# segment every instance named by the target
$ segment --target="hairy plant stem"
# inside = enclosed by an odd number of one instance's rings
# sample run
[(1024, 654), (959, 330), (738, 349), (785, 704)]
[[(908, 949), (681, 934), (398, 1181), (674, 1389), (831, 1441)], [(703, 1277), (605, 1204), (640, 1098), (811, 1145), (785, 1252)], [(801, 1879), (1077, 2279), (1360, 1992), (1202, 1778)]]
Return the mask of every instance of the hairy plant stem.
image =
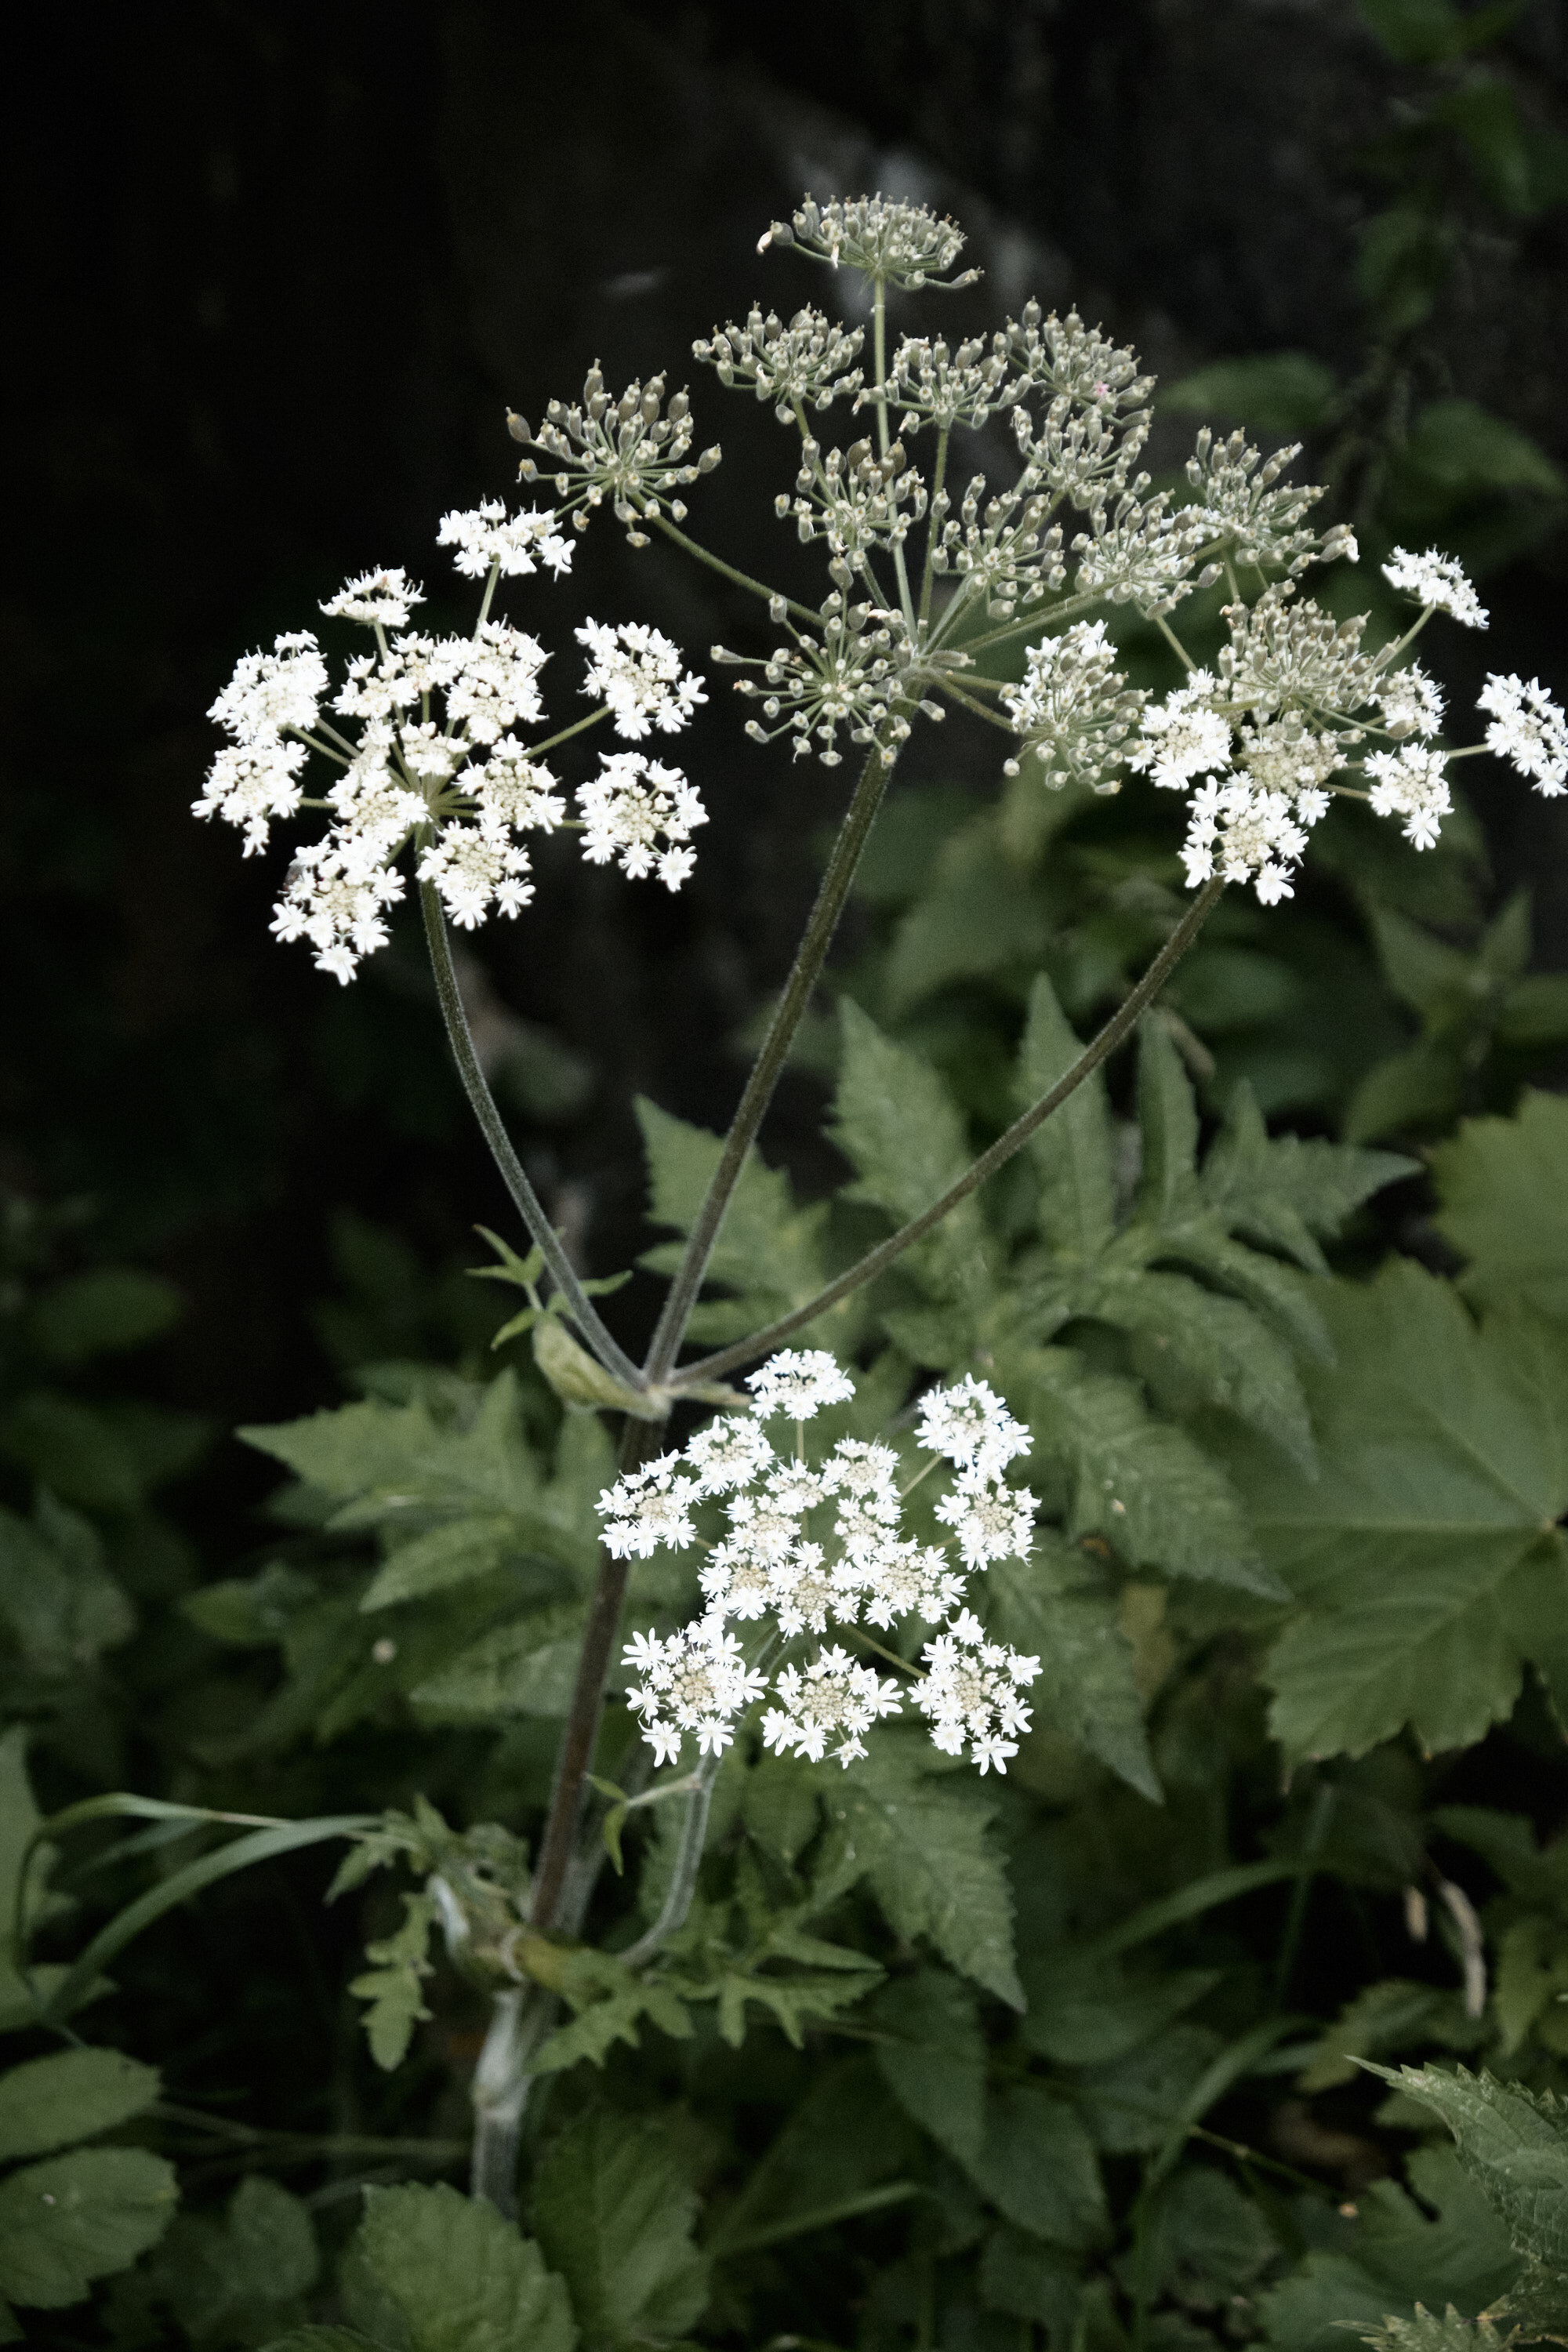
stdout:
[(461, 1082), (507, 1189), (589, 1349), (619, 1381), (638, 1391), (646, 1385), (643, 1374), (615, 1341), (585, 1293), (514, 1150), (478, 1059), (456, 977), (442, 906), (434, 885), (423, 881), (419, 887), (426, 937), (439, 1003)]
[(470, 2197), (490, 2203), (506, 2220), (516, 2218), (516, 2175), (521, 2130), (532, 2079), (531, 2063), (552, 2026), (557, 2000), (541, 1985), (530, 1984), (499, 1993), (492, 1999), (491, 2016), (470, 2088), (475, 2117), (470, 2174)]
[(795, 961), (747, 1083), (660, 1316), (641, 1379), (648, 1386), (662, 1385), (673, 1366), (725, 1214), (824, 964), (868, 834), (893, 769), (879, 742), (871, 747), (838, 835)]
[(761, 1330), (683, 1369), (668, 1385), (677, 1396), (686, 1388), (712, 1381), (771, 1350), (885, 1270), (1009, 1160), (1126, 1037), (1200, 932), (1226, 885), (1215, 876), (1205, 887), (1142, 979), (1063, 1077), (996, 1139), (930, 1207), (856, 1263), (805, 1304)]

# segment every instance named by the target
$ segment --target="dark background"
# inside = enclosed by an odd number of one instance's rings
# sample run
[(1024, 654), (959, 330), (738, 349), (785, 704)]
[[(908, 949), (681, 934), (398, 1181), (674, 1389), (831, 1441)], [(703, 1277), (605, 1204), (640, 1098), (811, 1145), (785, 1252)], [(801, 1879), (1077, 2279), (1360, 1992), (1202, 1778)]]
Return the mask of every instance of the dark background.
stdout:
[[(427, 1267), (464, 1263), (471, 1222), (505, 1223), (505, 1206), (446, 1063), (430, 988), (408, 929), (344, 991), (267, 932), (285, 852), (243, 863), (235, 834), (189, 816), (216, 740), (204, 714), (241, 652), (302, 625), (350, 571), (402, 562), (431, 589), (433, 622), (466, 610), (432, 542), (439, 514), (509, 490), (514, 465), (502, 415), (574, 393), (595, 356), (613, 381), (662, 367), (693, 385), (700, 443), (721, 436), (726, 463), (695, 499), (693, 528), (733, 553), (779, 484), (772, 420), (691, 365), (691, 339), (748, 304), (824, 299), (798, 260), (753, 253), (759, 230), (800, 196), (878, 187), (958, 212), (990, 274), (975, 318), (1039, 297), (1101, 319), (1169, 379), (1221, 356), (1295, 347), (1353, 373), (1367, 330), (1355, 275), (1358, 233), (1384, 198), (1373, 156), (1424, 86), (1341, 0), (876, 0), (828, 13), (640, 6), (417, 6), (216, 5), (63, 18), (16, 96), (13, 491), (4, 595), (4, 1047), (0, 1056), (0, 1178), (25, 1196), (93, 1204), (79, 1248), (159, 1267), (191, 1302), (181, 1328), (143, 1360), (154, 1393), (227, 1423), (287, 1416), (341, 1392), (316, 1308), (336, 1283), (330, 1236), (345, 1209), (406, 1238)], [(683, 751), (713, 813), (693, 881), (677, 899), (545, 854), (535, 906), (478, 940), (490, 1046), (532, 1175), (597, 1272), (629, 1261), (641, 1194), (630, 1096), (719, 1126), (739, 1081), (734, 1040), (783, 974), (840, 787), (833, 772), (745, 743), (721, 679)], [(1560, 359), (1568, 339), (1563, 209), (1506, 220), (1478, 200), (1426, 335), (1432, 382), (1490, 408), (1568, 461)], [(755, 646), (752, 613), (658, 547), (636, 555), (602, 519), (561, 592), (538, 580), (510, 609), (561, 643), (584, 612), (658, 622), (702, 666), (710, 641)], [(1489, 580), (1492, 659), (1560, 682), (1564, 548), (1558, 533)], [(1538, 954), (1568, 965), (1568, 891), (1553, 876), (1550, 814), (1521, 793), (1500, 793), (1491, 837), (1497, 889), (1535, 881)], [(1510, 28), (1500, 59), (1527, 113), (1560, 121), (1568, 87), (1568, 20), (1542, 0)], [(812, 1083), (787, 1080), (769, 1142), (809, 1181), (825, 1171)], [(225, 1447), (210, 1475), (237, 1501), (268, 1479)], [(943, 740), (919, 772), (963, 775), (963, 744)], [(565, 712), (575, 665), (563, 653), (552, 708)]]

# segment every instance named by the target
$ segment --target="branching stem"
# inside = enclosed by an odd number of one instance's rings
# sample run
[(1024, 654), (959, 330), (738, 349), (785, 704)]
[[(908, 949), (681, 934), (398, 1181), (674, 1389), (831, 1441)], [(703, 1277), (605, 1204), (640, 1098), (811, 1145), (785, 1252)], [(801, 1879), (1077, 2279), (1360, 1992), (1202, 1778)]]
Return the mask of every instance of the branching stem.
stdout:
[(1127, 1036), (1199, 933), (1225, 887), (1222, 877), (1210, 879), (1137, 984), (1069, 1070), (929, 1207), (798, 1308), (759, 1331), (686, 1368), (670, 1385), (675, 1391), (714, 1380), (773, 1349), (883, 1271), (931, 1230), (1014, 1155)]
[[(705, 549), (661, 512), (656, 514), (645, 507), (640, 515), (673, 542), (710, 568), (772, 605), (779, 601), (781, 593)], [(820, 625), (821, 615), (798, 601), (786, 597), (783, 599), (788, 612), (815, 627)]]

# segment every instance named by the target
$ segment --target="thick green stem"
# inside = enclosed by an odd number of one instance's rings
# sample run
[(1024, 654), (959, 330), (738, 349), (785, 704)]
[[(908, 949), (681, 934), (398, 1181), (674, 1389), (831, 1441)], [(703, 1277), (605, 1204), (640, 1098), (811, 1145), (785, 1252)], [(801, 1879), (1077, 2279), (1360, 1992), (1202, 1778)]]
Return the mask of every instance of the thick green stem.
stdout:
[(425, 926), (437, 990), (449, 1040), (464, 1089), (510, 1196), (567, 1305), (587, 1347), (619, 1381), (638, 1391), (645, 1385), (643, 1375), (613, 1339), (585, 1293), (511, 1145), (478, 1059), (458, 984), (439, 897), (433, 884), (419, 885)]
[(647, 1360), (646, 1382), (657, 1386), (666, 1380), (677, 1356), (725, 1214), (823, 967), (868, 836), (892, 768), (879, 742), (870, 750), (842, 825), (786, 984), (747, 1083), (664, 1307)]
[(858, 1262), (803, 1306), (758, 1332), (683, 1369), (671, 1386), (675, 1391), (712, 1381), (773, 1349), (885, 1270), (1008, 1160), (1125, 1038), (1198, 934), (1218, 899), (1225, 885), (1218, 876), (1208, 882), (1139, 982), (1065, 1076), (1019, 1118), (931, 1206)]
[(506, 2220), (515, 2219), (517, 2160), (521, 2126), (531, 2082), (531, 2064), (552, 2022), (556, 2001), (542, 1986), (531, 1984), (495, 1995), (489, 2026), (470, 2088), (474, 2115), (469, 2193), (476, 2201), (489, 2201)]
[[(587, 1782), (602, 1716), (605, 1685), (629, 1578), (629, 1563), (601, 1549), (571, 1704), (557, 1758), (550, 1806), (535, 1868), (530, 1923), (545, 1934), (560, 1926)], [(626, 1418), (623, 1429), (617, 1466), (624, 1475), (658, 1452), (666, 1422), (643, 1422)]]

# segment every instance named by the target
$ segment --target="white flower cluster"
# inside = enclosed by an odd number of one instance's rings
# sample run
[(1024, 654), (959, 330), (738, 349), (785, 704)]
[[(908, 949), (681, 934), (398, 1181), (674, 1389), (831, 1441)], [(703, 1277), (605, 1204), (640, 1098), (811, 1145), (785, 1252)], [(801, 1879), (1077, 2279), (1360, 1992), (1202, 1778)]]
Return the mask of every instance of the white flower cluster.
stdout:
[[(397, 858), (412, 839), (418, 881), (434, 887), (452, 921), (471, 929), (493, 912), (513, 917), (534, 895), (523, 835), (570, 823), (555, 775), (515, 731), (541, 722), (544, 646), (506, 621), (484, 617), (469, 637), (424, 635), (406, 625), (423, 594), (399, 569), (353, 577), (321, 610), (374, 631), (375, 649), (352, 660), (330, 707), (337, 719), (361, 723), (356, 740), (321, 716), (331, 680), (319, 644), (310, 633), (279, 635), (271, 653), (246, 655), (209, 713), (233, 740), (216, 757), (195, 811), (237, 825), (248, 856), (266, 847), (272, 820), (295, 815), (304, 802), (303, 772), (312, 751), (338, 770), (314, 805), (331, 813), (327, 834), (296, 852), (274, 914), (274, 933), (312, 945), (319, 967), (344, 982), (387, 938), (385, 910), (406, 893)], [(673, 891), (692, 870), (691, 833), (707, 820), (700, 796), (679, 771), (633, 752), (601, 756), (601, 775), (576, 789), (584, 854), (593, 864), (615, 859), (634, 877), (654, 872)], [(672, 643), (657, 629), (590, 622), (576, 634), (591, 655), (585, 688), (623, 740), (680, 731), (706, 696)], [(463, 574), (489, 577), (486, 603), (500, 578), (567, 570), (573, 551), (550, 512), (516, 513), (495, 501), (444, 517), (438, 534)]]
[(1510, 761), (1546, 797), (1557, 797), (1568, 791), (1568, 718), (1536, 679), (1526, 683), (1516, 676), (1490, 674), (1479, 698), (1479, 708), (1492, 716), (1484, 739), (1489, 749)]
[[(1007, 1464), (1028, 1449), (1028, 1435), (989, 1387), (971, 1378), (922, 1402), (918, 1442), (955, 1473), (934, 1509), (958, 1556), (906, 1533), (897, 1453), (884, 1444), (842, 1438), (818, 1464), (776, 1452), (763, 1424), (782, 1417), (800, 1424), (855, 1394), (850, 1377), (823, 1350), (775, 1354), (751, 1380), (752, 1412), (714, 1421), (686, 1445), (626, 1475), (599, 1498), (606, 1548), (620, 1559), (700, 1543), (696, 1512), (722, 1496), (724, 1532), (703, 1547), (704, 1617), (672, 1637), (637, 1636), (625, 1654), (637, 1677), (627, 1695), (660, 1763), (675, 1759), (686, 1733), (696, 1729), (702, 1752), (716, 1753), (731, 1739), (733, 1722), (763, 1685), (744, 1674), (731, 1624), (769, 1620), (785, 1642), (823, 1637), (830, 1625), (889, 1627), (911, 1615), (942, 1630), (927, 1650), (928, 1669), (914, 1696), (943, 1752), (959, 1753), (966, 1740), (980, 1769), (1004, 1769), (1030, 1717), (1017, 1693), (1037, 1676), (1039, 1661), (984, 1642), (975, 1619), (962, 1610), (967, 1572), (1030, 1549), (1034, 1497), (1006, 1485)], [(837, 1646), (779, 1672), (762, 1729), (766, 1746), (817, 1759), (828, 1749), (845, 1765), (864, 1753), (861, 1732), (901, 1706), (897, 1687)]]
[(834, 199), (820, 206), (808, 194), (788, 225), (774, 221), (758, 243), (759, 253), (771, 246), (796, 246), (800, 250), (837, 268), (841, 264), (909, 290), (918, 290), (932, 280), (954, 289), (974, 282), (981, 273), (972, 269), (952, 278), (946, 277), (967, 240), (952, 220), (936, 216), (928, 208), (883, 198), (879, 194), (850, 200)]
[(1381, 570), (1393, 587), (1410, 595), (1427, 611), (1440, 611), (1466, 626), (1485, 629), (1489, 617), (1459, 562), (1433, 548), (1419, 555), (1397, 546)]
[[(1101, 791), (1117, 789), (1110, 775), (1121, 763), (1147, 698), (1115, 668), (1116, 652), (1102, 622), (1077, 624), (1026, 651), (1025, 681), (1004, 689), (1001, 698), (1016, 728), (1045, 771), (1045, 781), (1053, 791), (1078, 781)], [(1019, 762), (1009, 761), (1005, 772), (1016, 775)]]

